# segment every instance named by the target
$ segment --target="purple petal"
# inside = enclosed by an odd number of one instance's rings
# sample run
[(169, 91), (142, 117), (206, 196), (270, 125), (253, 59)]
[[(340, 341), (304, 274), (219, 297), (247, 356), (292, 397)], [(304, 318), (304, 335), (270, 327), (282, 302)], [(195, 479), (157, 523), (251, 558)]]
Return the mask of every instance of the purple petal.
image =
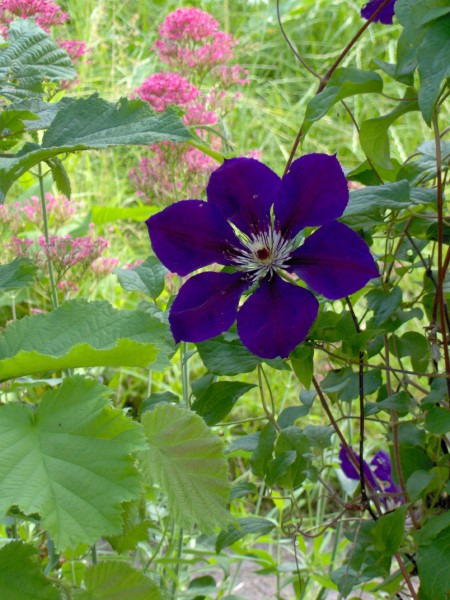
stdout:
[(384, 485), (384, 490), (388, 493), (397, 493), (402, 490), (394, 483), (392, 476), (392, 467), (390, 457), (386, 452), (382, 451), (378, 451), (372, 460), (371, 463), (372, 468), (375, 475), (379, 480), (389, 485)]
[(189, 279), (181, 288), (171, 307), (169, 318), (172, 333), (176, 341), (200, 342), (216, 336), (229, 329), (235, 320), (240, 296), (249, 285), (241, 273), (227, 273), (205, 272), (196, 275)]
[(310, 154), (301, 157), (293, 162), (288, 172), (282, 179), (280, 193), (275, 202), (275, 214), (277, 225), (285, 237), (293, 237), (302, 229), (307, 226), (316, 226), (323, 225), (341, 216), (348, 202), (349, 195), (347, 181), (336, 156), (323, 154)]
[(319, 304), (313, 295), (305, 289), (296, 285), (287, 283), (276, 275), (269, 279), (264, 279), (260, 286), (248, 299), (239, 311), (237, 321), (238, 333), (243, 343), (252, 353), (263, 358), (287, 357), (298, 344), (304, 340), (317, 315)]
[(292, 253), (289, 270), (295, 273), (310, 286), (312, 290), (330, 299), (337, 299), (351, 294), (364, 287), (371, 278), (379, 277), (379, 273), (368, 247), (364, 241), (353, 231), (345, 225), (336, 221), (320, 228), (307, 238), (302, 246)]
[(240, 247), (240, 242), (232, 229), (218, 209), (205, 202), (196, 200), (185, 200), (171, 205), (149, 218), (146, 222), (154, 252), (164, 265), (171, 271), (183, 276), (212, 263), (217, 263), (226, 265), (231, 263), (230, 256), (233, 251), (233, 247)]
[[(396, 0), (391, 0), (380, 12), (374, 20), (374, 22), (380, 22), (384, 24), (393, 24), (394, 7)], [(371, 17), (374, 12), (379, 8), (383, 1), (384, 0), (370, 0), (361, 10), (361, 16), (367, 20)]]
[(270, 208), (280, 187), (280, 178), (268, 167), (255, 159), (242, 157), (225, 160), (222, 166), (212, 173), (207, 188), (207, 194), (208, 202), (221, 210), (227, 219), (248, 235), (267, 229), (270, 222)]
[[(344, 446), (341, 445), (339, 454), (339, 458), (341, 463), (341, 468), (345, 475), (349, 478), (353, 480), (359, 480), (360, 478), (359, 474), (356, 468), (350, 458)], [(364, 474), (366, 478), (370, 483), (374, 489), (380, 489), (372, 473), (368, 464), (364, 460), (363, 462)], [(351, 448), (353, 452), (355, 459), (359, 465), (359, 455)]]

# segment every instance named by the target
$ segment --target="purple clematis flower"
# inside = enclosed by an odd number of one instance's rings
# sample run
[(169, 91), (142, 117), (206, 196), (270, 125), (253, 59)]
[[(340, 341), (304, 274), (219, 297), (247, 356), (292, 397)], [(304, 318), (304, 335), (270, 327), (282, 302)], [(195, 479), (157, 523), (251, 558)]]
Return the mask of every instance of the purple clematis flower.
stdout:
[[(394, 7), (396, 0), (390, 0), (384, 8), (379, 13), (374, 20), (374, 22), (380, 22), (384, 24), (393, 24)], [(361, 16), (367, 20), (371, 17), (376, 10), (381, 6), (383, 0), (370, 0), (361, 10)]]
[[(238, 333), (245, 346), (253, 353), (263, 358), (286, 357), (305, 338), (317, 315), (319, 304), (313, 294), (293, 281), (292, 276), (297, 275), (314, 291), (330, 299), (337, 299), (356, 292), (379, 273), (367, 246), (359, 236), (345, 225), (336, 221), (343, 213), (348, 201), (347, 181), (335, 156), (310, 154), (295, 160), (282, 180), (264, 164), (252, 158), (234, 158), (226, 161), (211, 175), (207, 188), (207, 201), (187, 200), (175, 203), (146, 220), (154, 252), (169, 270), (183, 276), (214, 263), (228, 267), (227, 272), (202, 272), (185, 281), (172, 305), (169, 320), (175, 341), (201, 342), (228, 330), (237, 318)], [(299, 234), (304, 227), (320, 227), (300, 245)], [(239, 310), (239, 304), (242, 294), (251, 291), (250, 295)]]
[[(364, 468), (364, 473), (366, 478), (375, 490), (390, 494), (399, 494), (402, 490), (394, 483), (392, 475), (392, 467), (389, 454), (381, 450), (377, 452), (369, 464), (363, 460)], [(347, 477), (354, 480), (359, 480), (359, 474), (349, 457), (345, 448), (341, 445), (339, 456), (342, 470)], [(396, 496), (393, 502), (402, 504), (404, 501), (402, 496)], [(359, 462), (359, 455), (354, 452), (355, 459)], [(387, 503), (385, 499), (381, 501), (386, 505)]]

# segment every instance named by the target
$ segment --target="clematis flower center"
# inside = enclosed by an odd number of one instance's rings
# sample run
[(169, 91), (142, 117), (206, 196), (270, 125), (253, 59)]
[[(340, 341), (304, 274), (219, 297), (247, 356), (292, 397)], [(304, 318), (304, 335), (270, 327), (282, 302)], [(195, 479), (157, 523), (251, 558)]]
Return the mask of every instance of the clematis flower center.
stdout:
[(283, 238), (280, 232), (271, 227), (269, 230), (255, 234), (249, 237), (242, 237), (243, 248), (237, 249), (233, 258), (233, 262), (240, 270), (251, 273), (251, 278), (255, 281), (262, 279), (267, 275), (271, 275), (278, 270), (287, 268), (287, 261), (291, 253), (295, 247), (293, 240), (287, 240)]

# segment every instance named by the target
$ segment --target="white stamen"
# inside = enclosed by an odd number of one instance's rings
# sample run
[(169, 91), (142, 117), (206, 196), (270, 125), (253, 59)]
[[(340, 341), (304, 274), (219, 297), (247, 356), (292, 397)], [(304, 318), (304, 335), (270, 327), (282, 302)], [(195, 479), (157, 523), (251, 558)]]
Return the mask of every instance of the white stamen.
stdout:
[(287, 261), (290, 255), (297, 244), (292, 240), (287, 240), (283, 238), (280, 232), (271, 227), (266, 231), (257, 233), (245, 238), (241, 237), (245, 249), (235, 248), (236, 252), (232, 259), (234, 264), (237, 265), (240, 270), (251, 273), (251, 279), (255, 282), (270, 274), (271, 275), (279, 269), (286, 269), (288, 266)]

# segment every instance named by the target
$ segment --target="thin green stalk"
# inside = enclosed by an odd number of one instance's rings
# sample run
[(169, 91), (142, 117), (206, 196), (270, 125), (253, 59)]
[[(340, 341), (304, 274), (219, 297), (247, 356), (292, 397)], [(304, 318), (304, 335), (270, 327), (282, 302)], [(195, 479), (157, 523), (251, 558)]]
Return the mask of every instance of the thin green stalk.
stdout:
[[(47, 248), (49, 244), (49, 236), (48, 215), (45, 195), (44, 186), (44, 176), (42, 170), (42, 164), (38, 162), (38, 173), (40, 196), (43, 218), (44, 236)], [(50, 257), (47, 251), (47, 261), (48, 265), (52, 304), (54, 309), (58, 307), (58, 301), (56, 285), (54, 276), (53, 265)]]
[(97, 563), (97, 553), (96, 544), (93, 544), (91, 547), (91, 560), (93, 565), (96, 565)]
[(187, 346), (187, 342), (182, 342), (180, 348), (180, 361), (181, 371), (182, 393), (182, 402), (185, 407), (189, 407), (189, 372), (188, 365)]
[[(178, 583), (180, 564), (178, 559), (175, 565), (175, 576), (172, 581), (170, 596), (172, 600), (176, 600), (176, 592), (178, 587)], [(179, 559), (181, 558), (183, 549), (183, 528), (179, 528), (178, 541), (175, 558)]]

